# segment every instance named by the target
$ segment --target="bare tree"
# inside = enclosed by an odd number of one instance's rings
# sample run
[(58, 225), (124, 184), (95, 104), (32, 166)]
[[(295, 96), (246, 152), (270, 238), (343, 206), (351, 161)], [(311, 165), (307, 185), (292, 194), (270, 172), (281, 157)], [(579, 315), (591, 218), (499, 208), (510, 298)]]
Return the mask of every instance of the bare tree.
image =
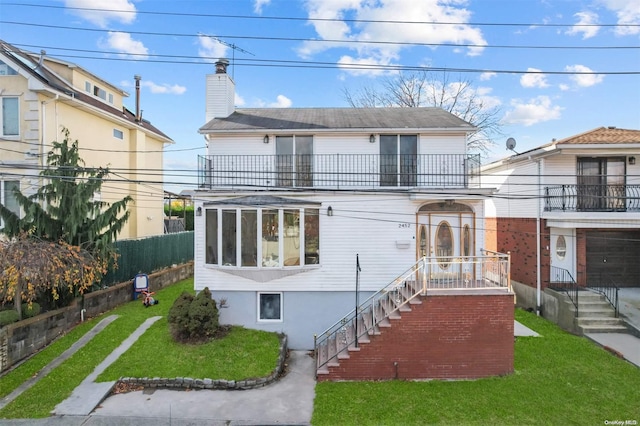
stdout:
[(502, 135), (500, 124), (500, 108), (496, 105), (489, 105), (473, 86), (472, 80), (460, 78), (456, 81), (451, 81), (449, 74), (443, 72), (441, 76), (432, 72), (423, 71), (408, 74), (402, 73), (384, 79), (379, 89), (371, 86), (367, 86), (354, 93), (348, 89), (343, 89), (343, 95), (350, 106), (355, 107), (439, 107), (474, 125), (478, 130), (468, 138), (468, 149), (486, 154), (494, 144), (493, 139)]

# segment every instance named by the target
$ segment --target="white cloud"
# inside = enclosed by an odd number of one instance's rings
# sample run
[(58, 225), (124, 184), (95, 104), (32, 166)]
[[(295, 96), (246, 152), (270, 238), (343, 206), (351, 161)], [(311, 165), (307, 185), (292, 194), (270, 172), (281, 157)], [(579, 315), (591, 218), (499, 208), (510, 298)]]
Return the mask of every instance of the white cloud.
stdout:
[(570, 89), (569, 85), (565, 84), (559, 84), (559, 86), (558, 86), (561, 91), (566, 91), (570, 90)]
[(479, 76), (480, 81), (487, 81), (497, 76), (497, 73), (493, 72), (484, 72)]
[(260, 108), (287, 108), (291, 107), (292, 103), (290, 99), (283, 95), (278, 95), (275, 102), (267, 102), (261, 99), (258, 99), (253, 102), (252, 101), (253, 107)]
[(544, 88), (549, 86), (546, 80), (546, 75), (541, 73), (541, 70), (534, 68), (528, 68), (527, 73), (521, 76), (520, 81), (521, 86), (528, 88)]
[(347, 55), (340, 57), (337, 63), (340, 68), (351, 75), (358, 76), (362, 76), (366, 75), (373, 76), (385, 74), (383, 68), (391, 64), (372, 57), (355, 58)]
[(82, 8), (80, 9), (70, 9), (69, 12), (82, 18), (102, 28), (106, 28), (110, 21), (115, 21), (120, 23), (129, 24), (135, 21), (136, 17), (136, 7), (131, 1), (127, 0), (64, 0), (65, 6), (71, 8)]
[[(617, 24), (621, 26), (615, 28), (615, 34), (622, 36), (640, 34), (640, 8), (638, 5), (637, 1), (631, 0), (599, 0), (599, 3), (615, 13), (618, 19)], [(629, 25), (636, 25), (634, 26), (627, 26)]]
[(221, 58), (225, 58), (228, 48), (227, 46), (219, 42), (213, 37), (206, 36), (201, 34), (198, 37), (199, 50), (198, 51), (199, 56), (205, 59), (210, 62), (214, 62)]
[(186, 87), (174, 84), (175, 85), (163, 84), (157, 84), (151, 81), (142, 80), (141, 85), (150, 89), (151, 92), (155, 94), (175, 94), (180, 95), (186, 92)]
[(264, 6), (268, 6), (270, 4), (271, 0), (255, 0), (254, 5), (254, 12), (257, 14), (261, 14)]
[[(569, 77), (571, 80), (580, 87), (589, 87), (601, 83), (604, 79), (604, 75), (598, 74), (575, 74)], [(594, 73), (591, 69), (583, 65), (574, 65), (570, 66), (566, 66), (564, 70), (568, 72), (581, 73)]]
[(292, 103), (290, 99), (283, 95), (278, 95), (277, 97), (277, 101), (270, 104), (269, 105), (270, 108), (287, 108), (291, 107)]
[(582, 34), (582, 39), (587, 39), (595, 36), (599, 32), (600, 26), (591, 26), (598, 23), (598, 15), (595, 13), (589, 11), (585, 11), (574, 14), (578, 21), (575, 26), (566, 31), (566, 34), (571, 35), (577, 35)]
[(542, 122), (559, 119), (561, 116), (562, 107), (552, 105), (551, 99), (547, 96), (539, 96), (528, 101), (514, 100), (511, 101), (511, 110), (506, 113), (503, 119), (503, 124), (530, 126)]
[(132, 39), (130, 34), (125, 32), (113, 32), (109, 31), (106, 40), (101, 40), (99, 44), (107, 48), (117, 51), (117, 52), (133, 59), (143, 60), (148, 58), (148, 50), (141, 41), (139, 41)]
[(245, 105), (245, 100), (237, 93), (235, 93), (234, 100), (234, 105), (238, 107), (241, 107)]
[[(464, 24), (471, 20), (471, 12), (464, 7), (466, 0), (424, 0), (418, 1), (396, 0), (372, 1), (346, 0), (308, 0), (305, 4), (310, 19), (331, 19), (333, 20), (310, 21), (317, 34), (318, 41), (309, 41), (302, 44), (298, 50), (300, 56), (309, 57), (317, 53), (335, 48), (349, 48), (356, 53), (342, 58), (349, 58), (354, 62), (375, 58), (378, 63), (389, 63), (399, 56), (399, 51), (411, 47), (401, 43), (421, 43), (433, 45), (444, 43), (471, 44), (481, 46), (461, 49), (469, 56), (480, 55), (487, 43), (480, 29)], [(329, 40), (360, 41), (375, 41), (396, 42), (400, 44), (335, 43)], [(460, 22), (456, 25), (437, 25), (424, 22)], [(422, 22), (414, 25), (408, 22)], [(414, 50), (419, 47), (411, 46)]]

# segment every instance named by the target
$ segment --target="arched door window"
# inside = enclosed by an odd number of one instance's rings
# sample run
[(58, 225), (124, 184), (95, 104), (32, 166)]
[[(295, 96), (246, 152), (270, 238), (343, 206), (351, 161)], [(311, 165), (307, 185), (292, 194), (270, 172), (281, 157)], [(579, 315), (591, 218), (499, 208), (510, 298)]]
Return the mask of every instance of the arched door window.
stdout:
[(566, 241), (564, 236), (563, 235), (559, 235), (556, 242), (556, 254), (559, 260), (563, 260), (565, 258), (567, 249)]
[(454, 250), (453, 243), (453, 235), (451, 227), (447, 221), (441, 221), (437, 228), (436, 235), (436, 246), (438, 262), (443, 269), (448, 268), (451, 259), (450, 258), (453, 254)]

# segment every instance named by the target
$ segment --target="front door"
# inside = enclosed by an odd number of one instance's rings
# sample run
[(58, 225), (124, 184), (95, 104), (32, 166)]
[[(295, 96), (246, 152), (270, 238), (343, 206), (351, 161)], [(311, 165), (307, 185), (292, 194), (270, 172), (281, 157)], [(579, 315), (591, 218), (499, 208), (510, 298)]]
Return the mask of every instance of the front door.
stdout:
[(575, 271), (575, 240), (575, 229), (554, 228), (550, 228), (550, 282), (564, 282), (567, 280), (564, 271), (568, 271), (574, 282), (577, 278)]
[(430, 276), (434, 278), (452, 276), (457, 276), (462, 272), (471, 272), (462, 270), (464, 263), (459, 261), (475, 255), (475, 230), (473, 212), (468, 212), (419, 212), (418, 217), (417, 235), (418, 247), (417, 257), (431, 257), (436, 258), (436, 264), (431, 267)]

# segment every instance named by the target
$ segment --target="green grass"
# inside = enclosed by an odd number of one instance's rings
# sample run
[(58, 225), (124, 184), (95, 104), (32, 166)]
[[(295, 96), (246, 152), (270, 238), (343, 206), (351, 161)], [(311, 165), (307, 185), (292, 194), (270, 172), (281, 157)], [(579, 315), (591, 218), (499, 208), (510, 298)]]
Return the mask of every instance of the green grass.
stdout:
[(144, 335), (103, 374), (102, 380), (116, 380), (121, 377), (186, 377), (236, 380), (267, 375), (275, 368), (278, 356), (279, 342), (276, 334), (234, 327), (231, 333), (221, 341), (195, 346), (179, 345), (170, 341), (166, 318), (173, 301), (184, 291), (193, 292), (193, 279), (188, 279), (159, 291), (156, 296), (160, 303), (146, 309), (139, 301), (127, 303), (101, 316), (78, 326), (69, 333), (2, 378), (0, 388), (5, 396), (24, 381), (35, 374), (44, 366), (71, 345), (106, 315), (116, 314), (120, 317), (99, 333), (84, 347), (0, 411), (0, 418), (46, 418), (56, 405), (71, 395), (72, 391), (116, 348), (150, 316), (163, 316)]
[(518, 337), (515, 346), (515, 372), (508, 376), (469, 381), (445, 381), (411, 382), (407, 381), (318, 383), (317, 387), (312, 421), (313, 425), (399, 425), (448, 424), (493, 425), (548, 424), (604, 424), (604, 420), (640, 420), (640, 369), (612, 355), (585, 338), (566, 333), (553, 324), (532, 314), (518, 310), (515, 318), (544, 337)]

